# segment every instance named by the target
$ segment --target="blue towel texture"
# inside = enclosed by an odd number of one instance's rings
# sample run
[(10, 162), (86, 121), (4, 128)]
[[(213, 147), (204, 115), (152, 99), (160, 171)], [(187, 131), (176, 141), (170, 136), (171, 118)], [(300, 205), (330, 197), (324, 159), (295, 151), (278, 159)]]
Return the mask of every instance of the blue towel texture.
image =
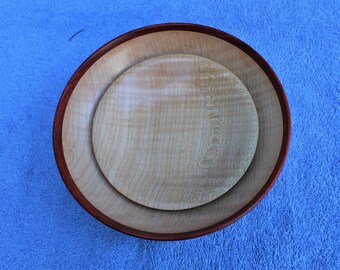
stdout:
[[(0, 0), (0, 241), (0, 269), (246, 269), (340, 269), (340, 221), (339, 217), (340, 139), (340, 91), (339, 87), (340, 27), (340, 4), (338, 0), (265, 1), (223, 0), (198, 1), (132, 0), (119, 1), (100, 0), (50, 1), (28, 0)], [(96, 49), (113, 38), (130, 30), (151, 24), (176, 21), (203, 24), (223, 30), (243, 40), (260, 53), (274, 69), (284, 86), (291, 109), (292, 125), (292, 137), (290, 151), (282, 173), (273, 188), (255, 209), (231, 226), (210, 235), (195, 239), (175, 242), (160, 242), (144, 240), (125, 235), (103, 225), (81, 208), (66, 189), (57, 170), (52, 147), (52, 127), (56, 106), (66, 83), (78, 66)], [(74, 34), (83, 29), (80, 33), (70, 39)]]

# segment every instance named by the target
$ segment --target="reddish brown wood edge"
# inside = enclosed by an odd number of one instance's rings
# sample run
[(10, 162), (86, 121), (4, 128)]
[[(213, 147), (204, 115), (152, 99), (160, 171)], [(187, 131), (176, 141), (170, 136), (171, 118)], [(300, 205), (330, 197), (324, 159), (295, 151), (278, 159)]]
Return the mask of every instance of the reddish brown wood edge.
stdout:
[[(62, 178), (69, 191), (82, 207), (94, 217), (106, 225), (126, 234), (142, 238), (156, 240), (179, 240), (188, 239), (205, 235), (214, 232), (227, 226), (236, 221), (257, 205), (268, 192), (275, 182), (281, 171), (287, 155), (290, 142), (291, 126), (290, 112), (286, 96), (279, 80), (275, 73), (266, 61), (258, 53), (245, 43), (229, 34), (213, 28), (201, 25), (184, 23), (168, 23), (164, 24), (152, 25), (131, 31), (116, 38), (104, 45), (87, 58), (76, 71), (67, 84), (63, 92), (56, 110), (53, 129), (53, 143), (56, 162)], [(132, 39), (149, 33), (176, 30), (190, 31), (202, 33), (217, 37), (230, 43), (241, 49), (256, 61), (258, 65), (262, 68), (270, 80), (274, 87), (278, 96), (283, 116), (283, 139), (279, 157), (273, 171), (266, 183), (257, 195), (245, 206), (233, 215), (211, 226), (190, 232), (170, 234), (153, 233), (139, 230), (128, 227), (108, 217), (95, 208), (83, 195), (77, 187), (71, 176), (67, 166), (63, 152), (62, 143), (62, 129), (64, 114), (70, 97), (75, 87), (80, 79), (90, 67), (95, 62), (102, 56), (113, 48)]]

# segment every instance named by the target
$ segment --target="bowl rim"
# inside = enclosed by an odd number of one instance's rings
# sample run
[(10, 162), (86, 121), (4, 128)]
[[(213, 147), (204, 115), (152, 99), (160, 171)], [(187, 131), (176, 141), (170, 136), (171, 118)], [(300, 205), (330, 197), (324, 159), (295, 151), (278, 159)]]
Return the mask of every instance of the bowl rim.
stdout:
[[(277, 76), (273, 70), (261, 55), (244, 42), (233, 36), (220, 30), (207, 26), (197, 24), (185, 23), (163, 23), (142, 27), (119, 36), (105, 44), (93, 53), (82, 63), (71, 77), (63, 91), (56, 109), (53, 127), (53, 144), (55, 159), (62, 179), (69, 191), (78, 203), (91, 215), (106, 225), (123, 233), (137, 237), (152, 240), (181, 240), (193, 238), (205, 235), (221, 229), (235, 222), (255, 207), (269, 191), (276, 181), (282, 169), (287, 156), (290, 143), (291, 131), (291, 122), (289, 106), (284, 90)], [(63, 120), (66, 108), (73, 91), (79, 81), (86, 72), (98, 59), (111, 50), (129, 40), (151, 33), (166, 31), (188, 31), (201, 33), (213, 36), (232, 44), (250, 56), (261, 68), (265, 73), (271, 82), (276, 92), (280, 104), (283, 121), (283, 137), (280, 152), (277, 161), (271, 174), (266, 182), (259, 192), (243, 207), (234, 214), (215, 224), (204, 228), (188, 232), (176, 233), (156, 233), (144, 231), (132, 228), (122, 224), (112, 219), (101, 212), (92, 205), (79, 190), (74, 181), (68, 169), (63, 152), (62, 141), (62, 132)]]

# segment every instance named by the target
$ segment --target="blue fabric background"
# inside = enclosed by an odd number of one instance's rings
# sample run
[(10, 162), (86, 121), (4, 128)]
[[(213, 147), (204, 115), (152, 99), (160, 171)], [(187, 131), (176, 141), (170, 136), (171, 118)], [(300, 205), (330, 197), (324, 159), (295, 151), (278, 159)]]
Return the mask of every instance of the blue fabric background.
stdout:
[[(241, 269), (340, 269), (339, 181), (340, 169), (340, 148), (339, 144), (340, 118), (339, 60), (340, 54), (339, 1), (241, 1), (189, 1), (151, 0), (139, 1), (65, 1), (0, 0), (0, 252), (0, 269)], [(130, 30), (147, 25), (172, 21), (192, 22), (219, 28), (243, 40), (259, 52), (275, 70), (284, 87), (291, 107), (292, 125), (291, 148), (283, 171), (273, 189), (257, 207), (243, 218), (227, 228), (202, 238), (177, 242), (159, 242), (137, 239), (110, 229), (93, 218), (76, 203), (62, 182), (55, 163), (52, 146), (52, 126), (55, 110), (63, 88), (74, 71), (96, 49), (113, 38)], [(80, 29), (86, 29), (68, 42), (69, 38)]]

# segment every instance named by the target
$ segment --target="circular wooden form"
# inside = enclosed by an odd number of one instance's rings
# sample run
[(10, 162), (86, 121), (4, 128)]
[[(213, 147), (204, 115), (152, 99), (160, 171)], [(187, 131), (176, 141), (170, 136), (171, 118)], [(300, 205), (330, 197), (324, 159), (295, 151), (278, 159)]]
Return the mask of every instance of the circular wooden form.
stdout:
[(114, 81), (105, 93), (96, 110), (93, 122), (92, 136), (94, 153), (99, 166), (107, 179), (117, 190), (130, 199), (148, 207), (166, 210), (181, 210), (196, 207), (212, 201), (234, 186), (248, 168), (255, 153), (258, 137), (258, 120), (255, 106), (249, 93), (240, 80), (226, 68), (206, 58), (184, 54), (173, 54), (152, 58), (135, 65)]
[[(107, 225), (128, 234), (148, 239), (167, 240), (185, 239), (200, 236), (220, 229), (239, 219), (260, 201), (274, 183), (281, 170), (288, 151), (290, 136), (290, 117), (288, 104), (282, 87), (274, 72), (261, 56), (247, 45), (233, 36), (212, 28), (199, 25), (175, 23), (145, 27), (125, 34), (111, 41), (99, 49), (84, 62), (71, 78), (64, 91), (57, 108), (54, 125), (53, 138), (56, 161), (64, 182), (77, 201), (92, 215)], [(181, 54), (185, 53), (205, 57), (226, 67), (241, 80), (248, 90), (256, 106), (259, 122), (259, 139), (255, 155), (251, 164), (239, 182), (225, 194), (212, 202), (196, 208), (180, 211), (165, 211), (148, 208), (133, 202), (122, 195), (109, 184), (99, 170), (92, 151), (91, 126), (94, 111), (103, 93), (118, 76), (135, 64), (153, 57), (168, 54)]]

